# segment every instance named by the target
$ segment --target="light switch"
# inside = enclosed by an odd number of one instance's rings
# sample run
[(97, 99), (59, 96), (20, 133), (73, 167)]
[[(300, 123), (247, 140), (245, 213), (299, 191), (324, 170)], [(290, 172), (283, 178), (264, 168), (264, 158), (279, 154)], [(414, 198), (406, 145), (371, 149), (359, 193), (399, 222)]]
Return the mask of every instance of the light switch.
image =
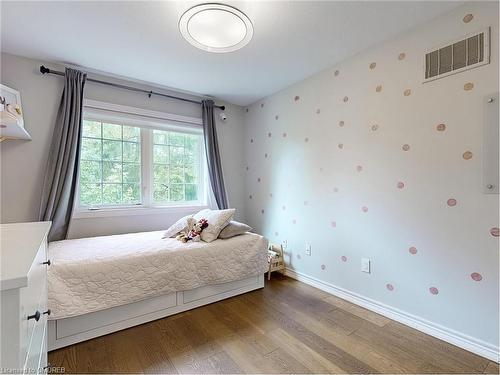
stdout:
[(362, 258), (361, 261), (361, 271), (363, 272), (370, 273), (370, 260), (367, 258)]

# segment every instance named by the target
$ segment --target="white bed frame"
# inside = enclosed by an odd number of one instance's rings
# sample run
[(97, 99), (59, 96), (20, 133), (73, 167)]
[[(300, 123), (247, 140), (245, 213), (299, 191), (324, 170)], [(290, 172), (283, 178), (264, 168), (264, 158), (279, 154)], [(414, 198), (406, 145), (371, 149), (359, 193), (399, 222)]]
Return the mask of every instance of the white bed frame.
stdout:
[(264, 274), (222, 284), (204, 286), (192, 290), (177, 292), (91, 313), (63, 319), (49, 320), (48, 325), (48, 351), (53, 350), (131, 327), (205, 305), (264, 287)]

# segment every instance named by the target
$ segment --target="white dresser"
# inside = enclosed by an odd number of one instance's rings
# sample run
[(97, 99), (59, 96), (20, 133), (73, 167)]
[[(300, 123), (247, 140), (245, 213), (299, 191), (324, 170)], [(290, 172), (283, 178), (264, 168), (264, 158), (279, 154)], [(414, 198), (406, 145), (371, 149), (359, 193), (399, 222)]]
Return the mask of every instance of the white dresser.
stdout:
[(0, 304), (1, 308), (0, 323), (0, 373), (29, 373), (33, 374), (46, 372), (47, 360), (47, 319), (50, 312), (47, 308), (47, 269), (50, 265), (47, 255), (47, 237), (51, 224), (50, 222), (35, 222), (31, 223), (0, 224), (0, 288), (1, 296)]

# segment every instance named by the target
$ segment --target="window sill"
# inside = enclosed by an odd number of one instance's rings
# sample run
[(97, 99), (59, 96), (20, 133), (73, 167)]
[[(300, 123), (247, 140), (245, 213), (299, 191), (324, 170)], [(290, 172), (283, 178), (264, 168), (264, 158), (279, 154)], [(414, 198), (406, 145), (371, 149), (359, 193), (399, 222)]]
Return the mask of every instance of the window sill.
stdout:
[(80, 209), (73, 212), (72, 219), (104, 218), (105, 217), (121, 217), (131, 216), (152, 215), (179, 214), (189, 215), (188, 214), (197, 212), (198, 211), (209, 207), (205, 205), (193, 205), (183, 206), (156, 207), (137, 207), (115, 208), (108, 208), (89, 210)]

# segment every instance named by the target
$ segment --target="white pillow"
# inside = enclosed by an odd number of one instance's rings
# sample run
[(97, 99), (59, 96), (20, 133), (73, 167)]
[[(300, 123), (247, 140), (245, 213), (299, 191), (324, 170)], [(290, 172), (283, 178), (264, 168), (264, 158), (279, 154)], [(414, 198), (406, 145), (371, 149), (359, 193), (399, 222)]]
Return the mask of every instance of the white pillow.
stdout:
[(217, 239), (220, 233), (224, 228), (232, 219), (236, 209), (215, 210), (205, 209), (194, 215), (194, 218), (198, 221), (203, 218), (208, 221), (208, 226), (201, 233), (201, 239), (206, 242), (211, 242)]
[(194, 215), (186, 215), (188, 216), (183, 217), (176, 222), (165, 231), (162, 237), (163, 238), (170, 238), (174, 237), (180, 232), (186, 229), (187, 228), (187, 224), (188, 218), (190, 218)]

